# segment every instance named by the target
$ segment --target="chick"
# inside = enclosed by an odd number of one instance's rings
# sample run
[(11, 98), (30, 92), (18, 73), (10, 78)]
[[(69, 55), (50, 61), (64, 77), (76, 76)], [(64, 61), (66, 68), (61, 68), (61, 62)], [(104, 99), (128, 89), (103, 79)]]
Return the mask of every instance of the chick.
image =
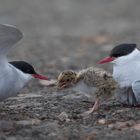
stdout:
[(99, 108), (99, 101), (101, 100), (105, 101), (104, 100), (108, 99), (114, 95), (116, 90), (118, 86), (118, 85), (113, 78), (110, 73), (107, 72), (102, 69), (93, 67), (89, 67), (91, 68), (84, 69), (78, 72), (77, 72), (70, 70), (66, 70), (61, 73), (60, 74), (58, 77), (57, 88), (60, 90), (67, 88), (73, 87), (74, 88), (83, 92), (90, 93), (92, 93), (95, 97), (95, 102), (92, 108), (88, 111), (85, 113), (89, 114), (93, 112), (98, 110)]

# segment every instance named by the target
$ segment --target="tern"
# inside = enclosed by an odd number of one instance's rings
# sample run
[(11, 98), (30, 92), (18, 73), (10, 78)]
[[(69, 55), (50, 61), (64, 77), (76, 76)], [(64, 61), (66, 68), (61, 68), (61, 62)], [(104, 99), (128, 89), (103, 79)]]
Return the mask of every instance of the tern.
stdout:
[(16, 61), (8, 62), (7, 58), (7, 54), (12, 47), (13, 46), (20, 40), (22, 39), (23, 35), (21, 31), (14, 26), (5, 24), (0, 24), (0, 101), (2, 101), (7, 98), (9, 97), (16, 96), (19, 92), (32, 78), (36, 78), (44, 80), (48, 80), (48, 78), (47, 77), (37, 73), (33, 67), (33, 66), (28, 63), (29, 62), (21, 61)]
[(129, 105), (135, 106), (139, 104), (140, 104), (140, 52), (136, 44), (121, 44), (119, 45), (118, 45), (111, 50), (109, 57), (107, 57), (99, 61), (98, 64), (102, 64), (110, 62), (114, 63), (113, 64), (113, 77), (118, 83), (120, 87), (120, 91), (119, 100), (123, 103)]

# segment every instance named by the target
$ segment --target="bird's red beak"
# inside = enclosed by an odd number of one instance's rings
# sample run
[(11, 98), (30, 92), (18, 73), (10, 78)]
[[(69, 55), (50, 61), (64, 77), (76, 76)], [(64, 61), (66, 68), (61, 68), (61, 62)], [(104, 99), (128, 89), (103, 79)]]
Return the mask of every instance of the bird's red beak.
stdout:
[(98, 64), (102, 64), (106, 63), (111, 62), (116, 59), (113, 57), (107, 57), (103, 59), (96, 63)]
[(32, 76), (35, 78), (43, 80), (49, 80), (49, 78), (43, 75), (39, 74), (33, 74)]

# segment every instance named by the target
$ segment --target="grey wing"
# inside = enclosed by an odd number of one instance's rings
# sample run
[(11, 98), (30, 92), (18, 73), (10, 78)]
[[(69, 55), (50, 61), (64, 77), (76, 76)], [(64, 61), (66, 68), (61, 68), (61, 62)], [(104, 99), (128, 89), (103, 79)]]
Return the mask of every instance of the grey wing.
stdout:
[(120, 102), (124, 104), (131, 105), (137, 105), (138, 104), (137, 97), (136, 97), (134, 92), (132, 88), (132, 87), (133, 86), (129, 87), (118, 88), (116, 92), (116, 99)]
[(23, 35), (21, 31), (14, 26), (10, 25), (6, 25), (0, 24), (0, 56), (2, 55), (6, 55), (10, 48), (20, 40), (22, 39)]
[(132, 89), (133, 91), (138, 104), (140, 104), (140, 80), (138, 81), (136, 81), (132, 83)]

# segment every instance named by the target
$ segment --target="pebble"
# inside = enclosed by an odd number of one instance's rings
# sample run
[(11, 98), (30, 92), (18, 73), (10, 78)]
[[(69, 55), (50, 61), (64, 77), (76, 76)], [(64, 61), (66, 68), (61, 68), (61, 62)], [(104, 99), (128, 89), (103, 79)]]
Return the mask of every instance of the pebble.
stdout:
[(68, 118), (68, 114), (65, 112), (61, 112), (59, 116), (58, 117), (60, 121), (64, 121), (69, 122), (71, 120)]
[(19, 125), (28, 126), (33, 125), (37, 125), (41, 123), (42, 122), (38, 119), (32, 119), (30, 120), (24, 120), (16, 121), (16, 124)]
[(112, 120), (101, 119), (99, 120), (98, 121), (99, 124), (104, 124), (102, 125), (107, 124), (113, 123), (112, 122)]
[(118, 122), (111, 124), (108, 125), (109, 128), (114, 129), (120, 130), (132, 127), (135, 123), (133, 120), (129, 120), (131, 121), (119, 122)]

